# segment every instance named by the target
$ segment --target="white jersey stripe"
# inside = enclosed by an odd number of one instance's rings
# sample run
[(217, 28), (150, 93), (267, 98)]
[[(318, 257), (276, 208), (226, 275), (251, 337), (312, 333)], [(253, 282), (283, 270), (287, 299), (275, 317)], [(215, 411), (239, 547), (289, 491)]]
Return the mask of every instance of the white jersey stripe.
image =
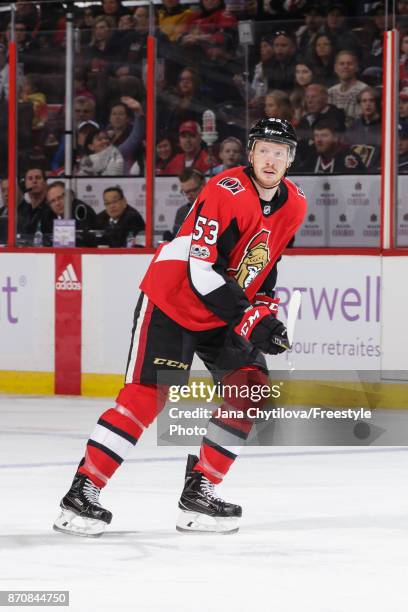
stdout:
[(192, 236), (188, 235), (189, 236), (183, 236), (177, 237), (167, 244), (163, 246), (158, 256), (155, 261), (155, 263), (160, 261), (167, 260), (174, 260), (187, 261), (189, 256), (189, 252)]
[(213, 264), (209, 262), (203, 261), (192, 257), (190, 260), (190, 271), (192, 284), (199, 294), (204, 296), (226, 284), (224, 278), (213, 269)]

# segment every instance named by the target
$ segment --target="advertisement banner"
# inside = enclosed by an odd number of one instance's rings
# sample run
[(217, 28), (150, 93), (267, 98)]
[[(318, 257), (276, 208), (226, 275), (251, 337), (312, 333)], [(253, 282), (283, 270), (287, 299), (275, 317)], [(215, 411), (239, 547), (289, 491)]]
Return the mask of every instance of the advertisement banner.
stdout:
[(379, 370), (381, 361), (380, 335), (381, 311), (381, 261), (379, 257), (362, 256), (358, 257), (349, 256), (313, 257), (292, 256), (284, 257), (278, 268), (278, 279), (276, 291), (280, 301), (278, 317), (285, 321), (287, 314), (287, 307), (294, 289), (298, 289), (302, 295), (302, 302), (295, 331), (295, 338), (292, 350), (276, 358), (269, 358), (269, 368), (284, 367), (280, 364), (286, 363), (289, 368), (303, 369), (338, 370), (354, 369), (359, 370)]
[[(380, 258), (372, 257), (332, 256), (285, 256), (279, 264), (277, 290), (281, 301), (279, 316), (285, 323), (290, 296), (296, 288), (302, 292), (302, 303), (295, 331), (295, 340), (292, 351), (279, 357), (268, 357), (268, 368), (315, 370), (380, 369)], [(133, 313), (139, 293), (138, 286), (152, 256), (108, 256), (100, 257), (84, 255), (84, 308), (83, 371), (89, 372), (122, 374), (124, 370), (128, 354)], [(195, 359), (193, 367), (199, 369), (203, 367), (199, 360)]]
[(48, 372), (54, 370), (54, 254), (45, 254), (1, 253), (0, 258), (0, 370)]
[(295, 245), (299, 247), (321, 247), (325, 246), (342, 247), (378, 247), (380, 243), (380, 176), (317, 176), (315, 177), (299, 177), (295, 179), (297, 184), (304, 190), (308, 203), (308, 212), (304, 223), (296, 235)]

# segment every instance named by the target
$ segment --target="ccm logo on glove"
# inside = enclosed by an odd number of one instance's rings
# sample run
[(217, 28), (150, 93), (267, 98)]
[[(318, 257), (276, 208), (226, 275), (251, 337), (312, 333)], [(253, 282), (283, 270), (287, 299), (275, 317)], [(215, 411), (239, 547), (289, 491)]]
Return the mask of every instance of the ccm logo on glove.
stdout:
[(258, 306), (250, 308), (245, 312), (243, 317), (238, 325), (233, 329), (236, 333), (243, 336), (248, 339), (252, 332), (255, 326), (265, 317), (271, 315), (269, 308), (265, 306)]

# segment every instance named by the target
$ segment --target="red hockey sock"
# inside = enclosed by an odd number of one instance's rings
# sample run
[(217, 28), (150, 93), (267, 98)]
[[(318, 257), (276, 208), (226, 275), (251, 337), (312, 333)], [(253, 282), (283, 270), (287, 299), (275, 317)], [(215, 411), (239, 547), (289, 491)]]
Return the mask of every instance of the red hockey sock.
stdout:
[(95, 428), (88, 441), (84, 461), (78, 470), (81, 474), (85, 474), (99, 487), (105, 486), (110, 478), (128, 455), (142, 434), (144, 429), (152, 423), (165, 404), (167, 394), (164, 388), (152, 385), (132, 384), (126, 384), (119, 394), (116, 407), (108, 410), (102, 414)]

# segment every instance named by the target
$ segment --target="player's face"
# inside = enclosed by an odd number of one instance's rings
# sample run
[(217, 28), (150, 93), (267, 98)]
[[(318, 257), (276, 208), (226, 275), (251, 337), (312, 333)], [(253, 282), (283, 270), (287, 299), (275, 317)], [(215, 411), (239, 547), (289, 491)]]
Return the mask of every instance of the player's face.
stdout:
[(284, 175), (287, 169), (290, 165), (289, 156), (289, 149), (288, 145), (273, 142), (263, 141), (256, 141), (254, 147), (249, 155), (249, 160), (252, 165), (256, 181), (264, 188), (271, 188), (277, 185)]
[(48, 203), (52, 211), (57, 215), (64, 215), (64, 194), (65, 194), (64, 190), (61, 186), (57, 186), (52, 188), (48, 191), (47, 198)]

